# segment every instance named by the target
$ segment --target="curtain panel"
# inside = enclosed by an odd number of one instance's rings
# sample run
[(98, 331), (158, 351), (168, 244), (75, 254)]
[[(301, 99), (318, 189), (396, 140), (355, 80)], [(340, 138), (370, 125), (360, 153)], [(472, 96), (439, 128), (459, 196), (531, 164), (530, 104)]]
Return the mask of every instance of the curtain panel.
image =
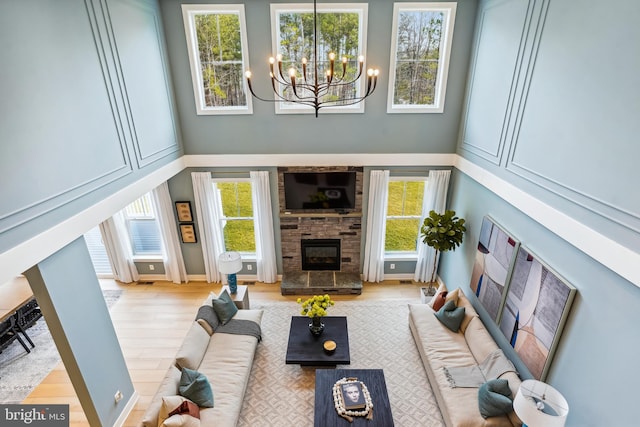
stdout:
[(386, 217), (388, 193), (389, 174), (389, 170), (373, 170), (370, 175), (370, 182), (368, 206), (367, 223), (363, 272), (363, 277), (365, 281), (374, 282), (379, 282), (384, 280), (384, 261), (385, 247)]
[(160, 232), (164, 249), (163, 261), (165, 270), (166, 279), (178, 284), (182, 282), (188, 282), (188, 279), (180, 244), (174, 212), (174, 207), (170, 196), (167, 181), (152, 190), (152, 197), (155, 207)]
[(224, 252), (224, 238), (219, 228), (221, 207), (214, 188), (210, 172), (193, 172), (192, 176), (195, 204), (195, 209), (198, 227), (200, 231), (200, 238), (203, 254), (206, 278), (207, 282), (221, 282), (223, 275), (219, 272), (218, 263), (218, 259), (221, 253)]
[[(446, 209), (446, 203), (450, 177), (451, 171), (447, 170), (430, 170), (426, 187), (425, 185), (421, 225), (432, 209), (439, 213), (444, 213)], [(435, 261), (437, 270), (437, 264), (440, 259), (436, 260), (436, 254), (434, 249), (425, 244), (420, 240), (418, 247), (418, 255), (414, 277), (414, 281), (421, 282), (428, 282), (431, 278), (431, 273)]]
[(277, 281), (277, 273), (275, 245), (269, 178), (269, 171), (251, 171), (250, 175), (252, 186), (252, 193), (254, 212), (254, 226), (256, 245), (257, 280), (266, 283), (273, 283)]

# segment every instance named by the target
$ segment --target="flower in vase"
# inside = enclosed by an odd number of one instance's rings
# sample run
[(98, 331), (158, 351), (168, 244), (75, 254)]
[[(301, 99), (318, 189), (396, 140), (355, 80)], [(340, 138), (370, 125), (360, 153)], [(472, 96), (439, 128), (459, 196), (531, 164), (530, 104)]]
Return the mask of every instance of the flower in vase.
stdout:
[(302, 305), (301, 314), (307, 316), (311, 318), (318, 317), (322, 317), (327, 315), (327, 311), (329, 307), (335, 304), (328, 294), (323, 295), (315, 295), (305, 300), (301, 298), (297, 298), (297, 303)]

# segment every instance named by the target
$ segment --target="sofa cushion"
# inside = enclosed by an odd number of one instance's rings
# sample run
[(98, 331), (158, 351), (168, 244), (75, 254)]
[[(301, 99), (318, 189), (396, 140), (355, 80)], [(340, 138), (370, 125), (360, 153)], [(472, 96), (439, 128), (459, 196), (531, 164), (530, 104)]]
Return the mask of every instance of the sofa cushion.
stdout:
[(165, 420), (161, 427), (200, 427), (201, 425), (200, 419), (194, 417), (189, 415), (179, 414), (171, 416)]
[(154, 397), (148, 407), (143, 418), (142, 423), (142, 427), (158, 427), (158, 420), (162, 405), (162, 396), (178, 395), (178, 389), (181, 376), (181, 371), (176, 367), (172, 365), (169, 368)]
[(214, 311), (215, 311), (221, 324), (224, 325), (237, 313), (238, 309), (228, 293), (225, 289), (220, 295), (218, 299), (213, 299), (212, 303)]
[(443, 305), (440, 310), (435, 313), (435, 315), (440, 321), (444, 325), (452, 331), (457, 332), (464, 317), (465, 311), (464, 307), (456, 307), (454, 301), (450, 300)]
[(194, 370), (198, 368), (209, 344), (210, 336), (198, 323), (194, 321), (191, 326), (176, 356), (176, 364), (181, 369), (186, 368)]
[(200, 372), (183, 367), (179, 390), (179, 394), (189, 399), (201, 407), (214, 407), (214, 398), (212, 389), (206, 376)]
[(494, 379), (486, 382), (479, 387), (478, 394), (478, 402), (480, 412), (483, 418), (486, 418), (494, 416), (505, 415), (512, 411), (512, 405), (511, 392), (507, 379)]
[[(157, 420), (157, 426), (161, 427), (165, 424), (166, 420), (171, 417), (170, 413), (180, 406), (184, 402), (189, 400), (186, 397), (175, 394), (171, 394), (173, 395), (161, 396), (161, 405)], [(175, 423), (175, 419), (171, 421), (171, 424)]]
[(202, 305), (199, 309), (196, 316), (196, 320), (198, 324), (206, 330), (209, 335), (212, 335), (217, 327), (219, 326), (220, 322), (216, 313), (212, 305)]
[(451, 300), (455, 301), (457, 307), (465, 307), (465, 315), (463, 320), (460, 326), (460, 331), (464, 333), (472, 318), (479, 317), (477, 313), (470, 302), (460, 288), (458, 288), (453, 291), (449, 292), (446, 297), (445, 302), (447, 302)]

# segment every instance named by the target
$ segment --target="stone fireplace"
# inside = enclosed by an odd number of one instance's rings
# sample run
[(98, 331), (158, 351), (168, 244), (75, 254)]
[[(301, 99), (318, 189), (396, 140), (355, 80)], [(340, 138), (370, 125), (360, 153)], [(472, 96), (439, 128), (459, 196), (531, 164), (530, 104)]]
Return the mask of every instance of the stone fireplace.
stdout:
[[(285, 207), (284, 183), (283, 172), (325, 172), (356, 171), (356, 193), (355, 210), (347, 212), (315, 212), (309, 211), (291, 212), (280, 210), (280, 222), (283, 272), (294, 272), (318, 270), (330, 270), (348, 273), (360, 273), (361, 230), (362, 212), (362, 187), (363, 169), (359, 167), (280, 167), (278, 171), (279, 202), (281, 207)], [(327, 268), (314, 266), (312, 262), (303, 264), (303, 241), (309, 240), (330, 240), (339, 242), (339, 248), (337, 253), (338, 263), (334, 263)], [(318, 254), (318, 247), (308, 249), (313, 253)]]

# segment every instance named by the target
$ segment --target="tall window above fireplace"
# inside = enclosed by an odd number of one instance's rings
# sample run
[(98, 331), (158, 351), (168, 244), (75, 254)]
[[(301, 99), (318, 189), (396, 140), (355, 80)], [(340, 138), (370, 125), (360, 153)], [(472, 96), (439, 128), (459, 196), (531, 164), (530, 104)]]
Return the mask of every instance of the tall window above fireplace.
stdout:
[(305, 239), (301, 240), (302, 270), (329, 270), (340, 271), (340, 239)]

